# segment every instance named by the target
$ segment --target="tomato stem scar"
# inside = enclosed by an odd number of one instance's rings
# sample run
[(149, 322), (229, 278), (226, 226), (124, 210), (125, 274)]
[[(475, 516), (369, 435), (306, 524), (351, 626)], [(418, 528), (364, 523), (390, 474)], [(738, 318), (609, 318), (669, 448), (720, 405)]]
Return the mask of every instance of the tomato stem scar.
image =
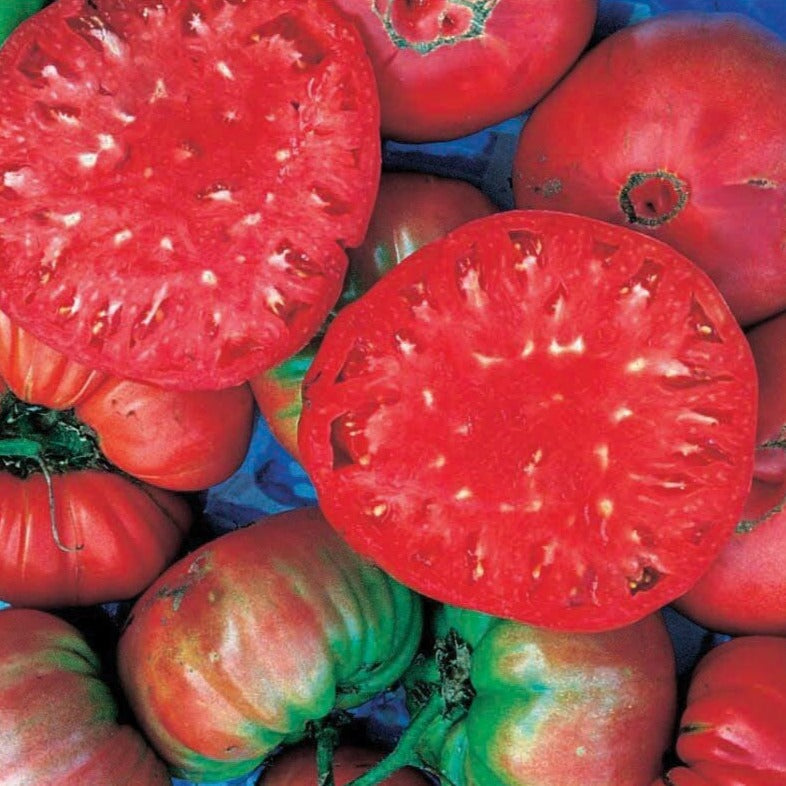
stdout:
[(657, 227), (671, 220), (682, 211), (688, 200), (688, 185), (674, 174), (661, 169), (650, 172), (632, 172), (618, 194), (619, 204), (629, 223), (652, 228)]

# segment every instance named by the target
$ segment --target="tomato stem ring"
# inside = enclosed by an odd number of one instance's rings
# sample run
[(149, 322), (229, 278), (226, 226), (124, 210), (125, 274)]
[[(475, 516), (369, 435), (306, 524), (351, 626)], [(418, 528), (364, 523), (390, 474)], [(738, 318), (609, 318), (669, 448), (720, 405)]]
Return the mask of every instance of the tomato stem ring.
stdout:
[(619, 193), (618, 202), (627, 219), (628, 223), (651, 228), (659, 227), (676, 217), (688, 202), (688, 185), (676, 175), (664, 170), (660, 169), (650, 172), (638, 171), (631, 173)]

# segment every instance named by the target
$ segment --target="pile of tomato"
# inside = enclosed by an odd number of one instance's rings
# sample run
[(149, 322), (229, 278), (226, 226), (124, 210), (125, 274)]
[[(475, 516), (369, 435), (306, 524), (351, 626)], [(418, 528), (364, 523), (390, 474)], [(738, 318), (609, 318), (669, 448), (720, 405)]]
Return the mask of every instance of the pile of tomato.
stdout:
[(786, 11), (760, 3), (474, 0), (4, 0), (0, 16), (0, 784), (347, 786), (786, 786), (786, 512)]

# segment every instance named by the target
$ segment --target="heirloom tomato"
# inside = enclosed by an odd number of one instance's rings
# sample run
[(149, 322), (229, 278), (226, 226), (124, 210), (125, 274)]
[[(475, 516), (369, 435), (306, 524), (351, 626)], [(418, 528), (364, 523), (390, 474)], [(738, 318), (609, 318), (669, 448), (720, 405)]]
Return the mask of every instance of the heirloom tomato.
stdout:
[(420, 598), (359, 557), (332, 530), (315, 507), (274, 515), (210, 541), (165, 571), (136, 602), (118, 645), (119, 673), (131, 705), (149, 739), (177, 775), (198, 780), (218, 780), (249, 772), (279, 745), (304, 738), (309, 727), (334, 712), (358, 706), (395, 682), (411, 662), (420, 641), (421, 615)]
[(522, 129), (513, 165), (516, 207), (559, 210), (583, 214), (650, 233), (679, 250), (711, 275), (740, 323), (752, 324), (786, 307), (786, 269), (783, 246), (786, 217), (786, 43), (764, 27), (739, 14), (676, 12), (656, 16), (610, 35), (584, 56), (566, 78), (538, 105)]
[(344, 247), (361, 241), (370, 214), (380, 169), (379, 110), (372, 68), (356, 29), (326, 0), (59, 0), (23, 22), (0, 49), (0, 307), (29, 331), (88, 366), (170, 388), (220, 388), (236, 385), (301, 348), (319, 327), (338, 296), (346, 266)]
[(240, 465), (249, 443), (253, 418), (253, 398), (248, 385), (216, 391), (166, 391), (152, 385), (120, 379), (80, 365), (42, 343), (0, 313), (0, 376), (10, 388), (0, 396), (0, 524), (3, 535), (0, 551), (0, 598), (16, 605), (50, 606), (91, 604), (131, 597), (141, 591), (174, 557), (192, 518), (187, 502), (168, 491), (199, 490), (225, 479)]
[[(286, 751), (280, 756), (271, 761), (269, 768), (265, 770), (256, 786), (314, 786), (318, 783), (317, 776), (317, 755), (313, 746), (304, 745)], [(335, 786), (345, 786), (360, 775), (367, 771), (381, 759), (384, 754), (380, 751), (354, 745), (342, 745), (335, 750), (333, 757), (333, 773)], [(380, 783), (384, 786), (429, 786), (432, 782), (412, 768), (404, 768), (397, 771)]]
[(727, 633), (744, 634), (786, 634), (786, 458), (786, 312), (748, 330), (747, 337), (752, 349), (759, 377), (759, 413), (752, 487), (740, 520), (733, 535), (709, 569), (689, 591), (673, 603), (681, 612), (705, 627)]
[(671, 737), (677, 690), (673, 648), (661, 617), (654, 614), (620, 630), (580, 635), (546, 630), (451, 607), (438, 608), (434, 626), (436, 644), (434, 657), (417, 661), (404, 677), (413, 718), (394, 752), (351, 786), (370, 786), (402, 764), (418, 764), (438, 774), (440, 783), (465, 786), (643, 786), (661, 770), (661, 759)]
[(718, 645), (700, 660), (692, 676), (685, 709), (681, 717), (676, 753), (685, 764), (671, 769), (655, 786), (781, 786), (786, 783), (786, 735), (783, 730), (786, 713), (786, 638), (754, 635), (735, 638)]
[(117, 706), (108, 685), (102, 679), (99, 659), (78, 630), (54, 615), (30, 609), (5, 609), (0, 612), (0, 785), (5, 786), (53, 786), (57, 785), (168, 786), (171, 782), (165, 766), (135, 729), (119, 723)]
[[(496, 211), (495, 205), (481, 191), (465, 181), (415, 172), (386, 172), (381, 175), (379, 190), (365, 238), (359, 246), (348, 251), (349, 271), (338, 307), (350, 302), (367, 290), (389, 270), (418, 248), (470, 220)], [(321, 332), (307, 347), (283, 363), (251, 380), (251, 385), (259, 406), (275, 437), (293, 456), (298, 457), (297, 442), (297, 428), (302, 408), (301, 388), (303, 379), (321, 340)]]
[(354, 547), (408, 586), (435, 599), (532, 624), (572, 630), (604, 629), (631, 623), (687, 591), (720, 550), (737, 521), (750, 484), (756, 419), (756, 375), (749, 344), (708, 276), (668, 246), (627, 229), (572, 215), (541, 212), (509, 211), (472, 221), (411, 255), (332, 321), (304, 382), (304, 407), (299, 430), (300, 454), (326, 517)]
[(372, 60), (380, 96), (382, 134), (396, 139), (414, 141), (449, 139), (472, 133), (525, 111), (544, 95), (573, 64), (590, 38), (597, 11), (597, 0), (551, 0), (546, 4), (532, 0), (339, 0), (338, 4), (359, 28)]

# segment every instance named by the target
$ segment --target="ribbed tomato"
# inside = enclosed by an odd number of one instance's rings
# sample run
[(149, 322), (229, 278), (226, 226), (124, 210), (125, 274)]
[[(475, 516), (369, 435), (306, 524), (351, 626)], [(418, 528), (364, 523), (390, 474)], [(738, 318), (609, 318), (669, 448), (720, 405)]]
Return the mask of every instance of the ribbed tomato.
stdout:
[(271, 516), (210, 541), (165, 571), (135, 604), (118, 646), (119, 671), (125, 691), (147, 736), (176, 774), (198, 780), (220, 780), (251, 771), (279, 745), (303, 739), (311, 723), (325, 719), (333, 711), (355, 707), (391, 686), (409, 665), (421, 640), (421, 607), (419, 597), (355, 554), (328, 525), (317, 508), (307, 508)]
[(673, 650), (663, 620), (656, 614), (619, 630), (588, 634), (574, 634), (545, 630), (464, 610), (439, 606), (432, 628), (437, 644), (432, 658), (417, 661), (404, 677), (413, 718), (393, 753), (351, 786), (367, 786), (380, 783), (379, 777), (404, 764), (418, 764), (439, 775), (439, 782), (456, 786), (644, 786), (661, 768), (661, 758), (670, 740), (677, 693)]
[(0, 529), (3, 534), (0, 555), (0, 598), (17, 605), (53, 606), (97, 603), (131, 597), (143, 590), (174, 557), (192, 518), (188, 503), (168, 491), (197, 490), (224, 480), (240, 465), (249, 443), (253, 419), (253, 397), (247, 385), (216, 391), (166, 391), (152, 385), (115, 378), (80, 365), (41, 342), (0, 314), (0, 377), (10, 387), (0, 397)]
[(772, 636), (742, 636), (723, 643), (708, 652), (699, 662), (692, 676), (685, 709), (680, 720), (677, 753), (685, 765), (673, 768), (653, 786), (781, 786), (786, 783), (786, 735), (783, 728), (786, 715), (786, 639)]
[(134, 728), (119, 724), (117, 706), (108, 686), (102, 679), (102, 670), (97, 656), (77, 630), (59, 618), (47, 613), (26, 609), (5, 609), (0, 612), (0, 776), (2, 786), (99, 786), (169, 786), (171, 782), (165, 766)]

